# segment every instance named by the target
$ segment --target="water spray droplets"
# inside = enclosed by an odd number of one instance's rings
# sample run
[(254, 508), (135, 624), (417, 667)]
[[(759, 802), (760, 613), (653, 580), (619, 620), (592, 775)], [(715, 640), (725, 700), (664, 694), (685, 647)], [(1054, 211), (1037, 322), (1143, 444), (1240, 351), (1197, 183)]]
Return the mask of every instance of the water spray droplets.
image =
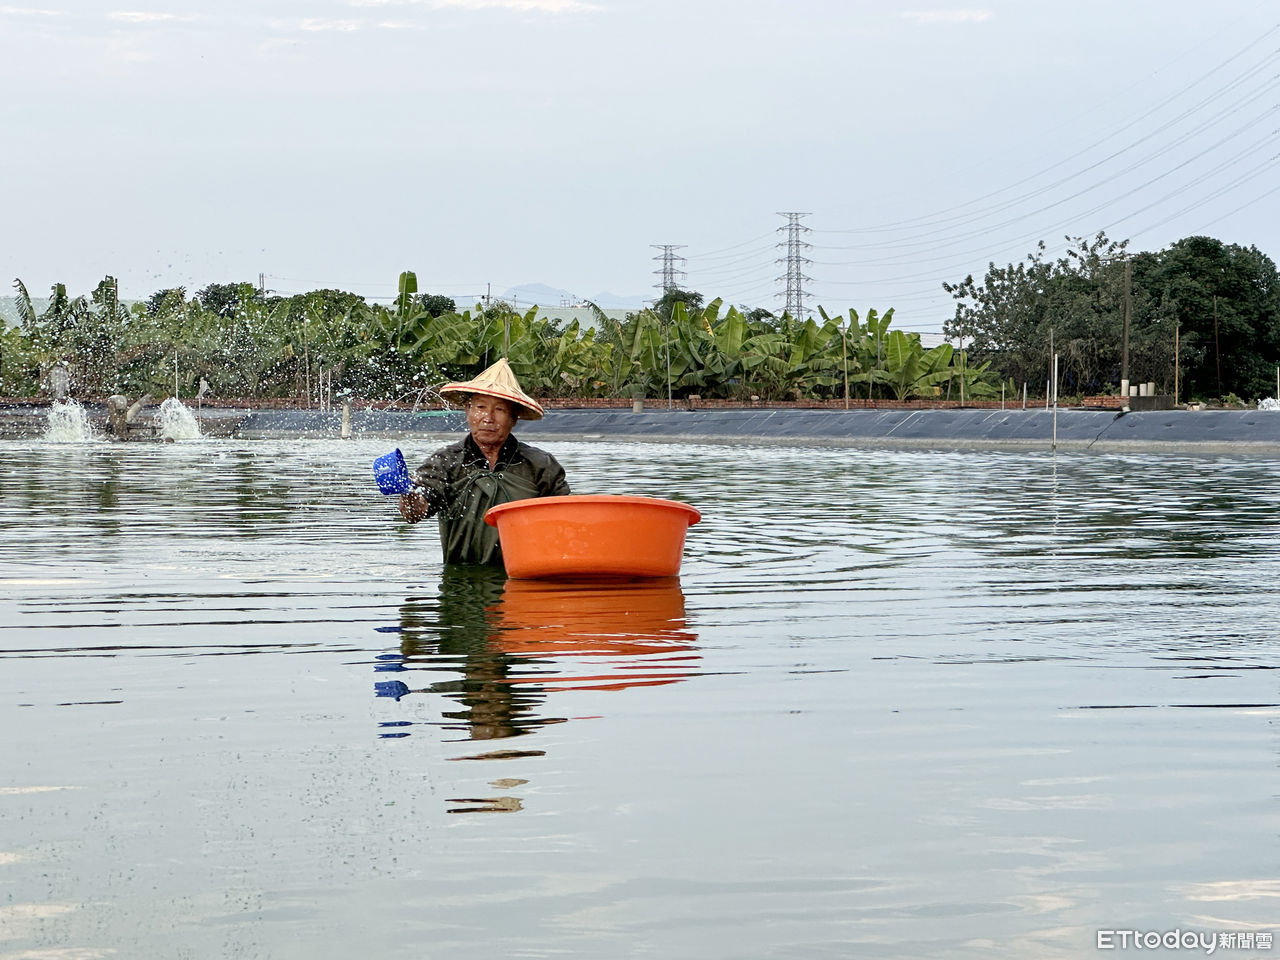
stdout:
[(175, 397), (169, 397), (163, 401), (156, 416), (156, 421), (161, 439), (172, 441), (192, 440), (201, 438), (198, 422), (191, 410)]
[(95, 439), (93, 429), (85, 409), (74, 400), (53, 402), (49, 410), (44, 438), (47, 442), (60, 443), (77, 443)]

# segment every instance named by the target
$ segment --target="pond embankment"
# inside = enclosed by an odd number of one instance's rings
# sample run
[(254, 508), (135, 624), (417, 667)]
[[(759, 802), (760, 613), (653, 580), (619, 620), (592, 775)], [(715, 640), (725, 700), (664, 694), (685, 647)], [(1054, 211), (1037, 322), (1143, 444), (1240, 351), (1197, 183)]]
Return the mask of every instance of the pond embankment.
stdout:
[[(649, 409), (637, 412), (625, 409), (551, 409), (543, 420), (519, 423), (516, 431), (530, 440), (560, 438), (777, 443), (823, 443), (832, 445), (1051, 448), (1135, 449), (1280, 453), (1280, 413), (1254, 410), (1175, 410), (1126, 412), (1077, 409), (863, 409), (843, 410), (752, 407), (747, 409)], [(345, 431), (342, 410), (201, 408), (198, 417), (204, 436), (248, 439), (341, 437)], [(354, 436), (387, 437), (455, 434), (465, 429), (461, 413), (443, 410), (407, 411), (352, 409), (345, 430)], [(44, 432), (48, 407), (33, 404), (0, 406), (0, 438), (38, 437)], [(137, 439), (151, 439), (149, 410), (139, 415)], [(105, 409), (86, 404), (90, 422), (106, 426)]]

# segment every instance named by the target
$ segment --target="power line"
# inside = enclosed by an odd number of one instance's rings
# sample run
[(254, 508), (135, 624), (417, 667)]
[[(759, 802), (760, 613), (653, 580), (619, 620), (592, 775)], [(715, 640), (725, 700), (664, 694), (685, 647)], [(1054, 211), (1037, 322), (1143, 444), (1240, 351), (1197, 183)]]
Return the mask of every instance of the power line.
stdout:
[[(869, 242), (816, 246), (801, 236), (811, 228), (788, 216), (786, 260), (788, 270), (774, 281), (787, 284), (788, 309), (803, 315), (818, 290), (853, 288), (868, 291), (891, 290), (893, 303), (935, 304), (939, 317), (951, 313), (940, 285), (946, 275), (973, 272), (978, 257), (985, 263), (1027, 252), (1030, 244), (1057, 234), (1092, 235), (1099, 227), (1088, 222), (1100, 214), (1109, 221), (1108, 234), (1175, 202), (1179, 210), (1142, 227), (1146, 232), (1203, 207), (1226, 195), (1251, 189), (1256, 201), (1277, 192), (1268, 178), (1274, 168), (1276, 96), (1277, 24), (1173, 92), (1159, 97), (1132, 120), (1030, 177), (1025, 177), (977, 199), (933, 214), (857, 230), (813, 230), (813, 234), (862, 234)], [(760, 256), (750, 239), (691, 259), (698, 280), (723, 286), (714, 293), (732, 295), (754, 289)], [(818, 283), (804, 273), (815, 264), (856, 269), (863, 279), (832, 278)], [(875, 251), (869, 258), (824, 257), (816, 251)], [(1090, 159), (1091, 152), (1110, 144), (1101, 159)], [(1040, 182), (1053, 170), (1060, 173), (1050, 183)], [(1094, 201), (1076, 208), (1082, 198)], [(1209, 142), (1210, 131), (1222, 131)]]
[[(971, 217), (959, 212), (1001, 195), (1020, 186), (1030, 183), (1088, 154), (1131, 129), (1135, 121), (1126, 121), (1120, 127), (1034, 174), (1023, 178), (984, 195), (934, 214), (857, 228), (821, 231), (821, 232), (862, 234), (900, 230), (906, 228), (922, 228)], [(1033, 197), (1079, 176), (1145, 142), (1191, 113), (1201, 110), (1247, 78), (1255, 74), (1280, 55), (1280, 50), (1273, 49), (1241, 75), (1211, 93), (1176, 117), (1103, 159), (1029, 195)], [(1141, 120), (1151, 117), (1227, 67), (1280, 29), (1280, 24), (1276, 24), (1211, 69), (1154, 105), (1143, 109), (1136, 117)], [(948, 219), (941, 214), (957, 214)], [(1002, 209), (1004, 205), (997, 205), (996, 210)]]
[(772, 239), (776, 231), (769, 231), (771, 232), (731, 246), (710, 251), (692, 259), (701, 259), (716, 258), (717, 255), (738, 249), (751, 243)]
[[(1197, 133), (1203, 132), (1270, 91), (1263, 90), (1230, 110), (1215, 115), (1171, 144), (1154, 151), (1113, 173), (1095, 180), (1072, 193), (1036, 208), (993, 224), (976, 227), (981, 221), (1018, 203), (1034, 199), (1042, 194), (1026, 194), (957, 226), (976, 226), (966, 233), (938, 233), (904, 237), (893, 244), (900, 249), (925, 246), (935, 250), (955, 245), (1034, 218), (1086, 196), (1171, 153)], [(1153, 185), (1256, 128), (1279, 110), (1280, 105), (1273, 104), (1215, 142), (1135, 186), (1126, 188), (1123, 195), (1130, 196)], [(1228, 165), (1259, 149), (1276, 136), (1276, 131), (1272, 130), (1259, 140), (1231, 155), (1224, 165)], [(883, 247), (883, 243), (860, 245), (847, 249), (865, 249)], [(1108, 200), (1088, 213), (1109, 206), (1115, 200)], [(1056, 186), (1067, 182), (1075, 176), (1060, 181)], [(1122, 150), (1107, 159), (1118, 157)]]
[(700, 283), (707, 281), (716, 282), (725, 282), (746, 275), (764, 272), (770, 272), (777, 262), (776, 258), (771, 258), (767, 261), (759, 261), (743, 266), (736, 266), (731, 269), (716, 271), (700, 271), (695, 275)]

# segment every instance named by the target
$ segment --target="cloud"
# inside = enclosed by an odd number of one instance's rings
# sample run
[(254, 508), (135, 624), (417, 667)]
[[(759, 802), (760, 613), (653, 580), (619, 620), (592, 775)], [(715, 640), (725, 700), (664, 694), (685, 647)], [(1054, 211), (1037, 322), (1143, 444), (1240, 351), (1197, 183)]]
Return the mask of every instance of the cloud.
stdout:
[(361, 29), (361, 23), (353, 20), (345, 20), (308, 18), (301, 20), (298, 24), (299, 29), (310, 32), (353, 32)]
[(254, 49), (254, 56), (260, 63), (272, 63), (281, 62), (297, 53), (299, 49), (299, 40), (295, 37), (277, 37), (266, 39), (258, 43)]
[(188, 21), (196, 19), (189, 15), (184, 16), (165, 12), (143, 11), (113, 11), (108, 14), (108, 19), (129, 23), (145, 23)]
[(992, 11), (984, 9), (947, 9), (943, 10), (907, 11), (902, 14), (903, 18), (918, 24), (924, 25), (958, 23), (972, 23), (985, 22), (993, 17)]
[(299, 33), (354, 33), (373, 25), (365, 21), (354, 19), (314, 18), (305, 18), (298, 20), (270, 19), (264, 22), (271, 30), (284, 34), (295, 36)]
[(65, 15), (65, 11), (22, 7), (0, 6), (0, 15), (11, 16), (42, 16), (53, 17)]
[(456, 9), (471, 10), (500, 9), (526, 13), (543, 13), (555, 15), (568, 13), (600, 11), (600, 6), (587, 0), (347, 0), (351, 6), (396, 6), (411, 5), (424, 6), (434, 9)]
[(556, 14), (600, 10), (598, 5), (581, 0), (434, 0), (433, 6), (440, 8), (484, 9), (498, 8), (524, 12), (534, 12)]

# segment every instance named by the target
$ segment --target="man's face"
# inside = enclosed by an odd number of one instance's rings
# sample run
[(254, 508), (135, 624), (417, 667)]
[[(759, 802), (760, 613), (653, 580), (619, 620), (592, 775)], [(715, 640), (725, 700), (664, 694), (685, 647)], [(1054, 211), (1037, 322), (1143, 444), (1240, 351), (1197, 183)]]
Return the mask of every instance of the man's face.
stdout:
[(466, 404), (466, 415), (469, 429), (477, 444), (484, 446), (500, 446), (507, 439), (513, 428), (516, 419), (514, 406), (508, 401), (474, 394)]

